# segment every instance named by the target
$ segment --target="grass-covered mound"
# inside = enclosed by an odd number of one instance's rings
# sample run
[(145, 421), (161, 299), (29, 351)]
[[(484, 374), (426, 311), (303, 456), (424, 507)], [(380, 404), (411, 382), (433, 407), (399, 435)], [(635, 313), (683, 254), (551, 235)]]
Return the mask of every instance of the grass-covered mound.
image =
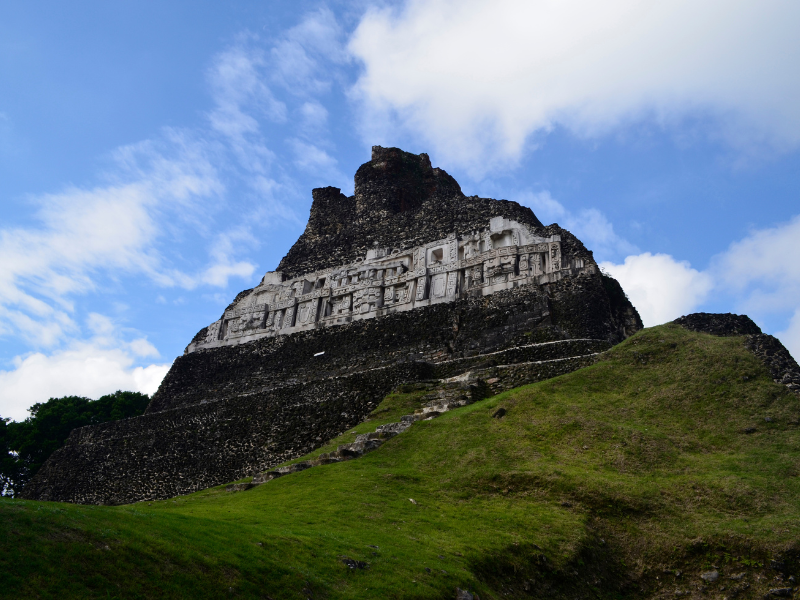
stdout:
[[(699, 594), (703, 585), (713, 597), (762, 597), (769, 589), (791, 587), (800, 537), (800, 401), (773, 381), (761, 363), (743, 347), (742, 338), (718, 338), (668, 325), (645, 330), (606, 353), (596, 365), (562, 377), (524, 387), (419, 423), (361, 459), (304, 470), (244, 492), (228, 493), (223, 486), (173, 500), (116, 507), (100, 507), (13, 500), (0, 501), (0, 588), (6, 598), (99, 598), (454, 598), (456, 586), (475, 591), (483, 598), (639, 598)], [(390, 395), (359, 432), (393, 420), (419, 403), (419, 392)], [(704, 583), (701, 572), (717, 570), (718, 580)], [(507, 410), (503, 418), (492, 418), (500, 406)]]

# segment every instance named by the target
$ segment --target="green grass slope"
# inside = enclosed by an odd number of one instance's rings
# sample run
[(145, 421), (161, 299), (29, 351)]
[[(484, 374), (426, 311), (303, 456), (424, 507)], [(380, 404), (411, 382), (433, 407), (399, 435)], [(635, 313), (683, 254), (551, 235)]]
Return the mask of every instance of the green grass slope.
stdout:
[[(521, 388), (420, 423), (360, 459), (306, 470), (243, 492), (227, 493), (223, 486), (173, 500), (114, 507), (101, 507), (12, 500), (0, 501), (0, 596), (19, 598), (454, 598), (456, 586), (477, 592), (481, 598), (647, 598), (688, 596), (756, 598), (774, 588), (790, 587), (800, 548), (800, 401), (772, 380), (766, 370), (743, 346), (741, 338), (718, 338), (667, 325), (645, 330), (606, 353), (596, 365), (565, 376)], [(420, 403), (420, 391), (390, 395), (359, 432), (396, 419)], [(706, 584), (698, 575), (715, 568), (721, 576)], [(500, 406), (507, 410), (503, 418), (491, 417)], [(344, 561), (361, 562), (351, 569)]]

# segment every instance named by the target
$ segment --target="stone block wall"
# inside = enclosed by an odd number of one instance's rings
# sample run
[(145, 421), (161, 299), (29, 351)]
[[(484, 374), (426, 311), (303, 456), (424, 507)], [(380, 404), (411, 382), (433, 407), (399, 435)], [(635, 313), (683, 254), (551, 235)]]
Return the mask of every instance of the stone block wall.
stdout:
[(23, 492), (25, 498), (93, 504), (116, 504), (173, 497), (252, 475), (310, 451), (364, 420), (388, 392), (402, 382), (428, 379), (434, 374), (430, 364), (410, 362), (405, 364), (307, 383), (297, 383), (266, 391), (251, 393), (74, 430), (63, 447), (57, 450)]
[(148, 407), (148, 413), (269, 388), (288, 383), (346, 374), (412, 360), (438, 362), (477, 355), (538, 342), (568, 339), (599, 339), (614, 343), (624, 339), (626, 329), (639, 330), (641, 323), (617, 321), (614, 307), (605, 290), (601, 274), (592, 274), (564, 280), (546, 286), (514, 288), (481, 298), (470, 298), (356, 322), (330, 329), (318, 329), (271, 338), (263, 338), (249, 343), (194, 352), (177, 358)]

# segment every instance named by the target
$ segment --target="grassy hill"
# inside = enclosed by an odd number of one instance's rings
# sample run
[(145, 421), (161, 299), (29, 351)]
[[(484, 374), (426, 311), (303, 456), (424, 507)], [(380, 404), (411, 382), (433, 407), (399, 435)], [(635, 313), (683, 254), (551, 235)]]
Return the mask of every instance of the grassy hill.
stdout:
[[(596, 365), (565, 376), (526, 386), (422, 422), (361, 459), (309, 469), (242, 492), (228, 493), (223, 486), (172, 500), (107, 508), (15, 500), (0, 501), (0, 589), (3, 597), (29, 598), (455, 598), (456, 586), (476, 592), (483, 598), (634, 598), (715, 597), (761, 598), (772, 589), (793, 587), (790, 575), (800, 576), (800, 398), (773, 382), (763, 365), (743, 347), (742, 338), (719, 338), (667, 325), (645, 330), (607, 352)], [(392, 393), (358, 431), (369, 431), (419, 406), (420, 392)], [(717, 570), (718, 580), (705, 582), (700, 574)], [(491, 417), (500, 406), (507, 410), (502, 418)], [(331, 444), (352, 440), (351, 432)]]

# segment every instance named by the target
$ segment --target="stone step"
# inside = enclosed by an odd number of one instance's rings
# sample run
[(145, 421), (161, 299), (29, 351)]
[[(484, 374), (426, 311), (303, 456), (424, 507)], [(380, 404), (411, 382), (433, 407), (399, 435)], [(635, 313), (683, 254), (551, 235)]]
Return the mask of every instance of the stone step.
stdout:
[(382, 432), (376, 431), (357, 435), (355, 441), (356, 443), (377, 440), (386, 440), (394, 437), (395, 433), (389, 432)]
[[(476, 369), (440, 382), (440, 387), (422, 398), (427, 399), (426, 405), (416, 410), (413, 414), (402, 416), (399, 422), (385, 424), (377, 427), (375, 431), (358, 435), (353, 443), (340, 445), (335, 452), (321, 454), (315, 459), (292, 464), (256, 475), (250, 484), (232, 484), (227, 487), (228, 491), (242, 491), (282, 476), (310, 468), (357, 458), (379, 447), (386, 440), (406, 431), (416, 421), (433, 419), (445, 412), (464, 406), (509, 388), (561, 374), (592, 363), (598, 354), (594, 354), (508, 365), (497, 365), (483, 369)], [(426, 381), (424, 389), (431, 389), (432, 384)]]
[(401, 422), (390, 423), (376, 427), (376, 432), (387, 433), (395, 435), (405, 432), (411, 425), (401, 421)]

